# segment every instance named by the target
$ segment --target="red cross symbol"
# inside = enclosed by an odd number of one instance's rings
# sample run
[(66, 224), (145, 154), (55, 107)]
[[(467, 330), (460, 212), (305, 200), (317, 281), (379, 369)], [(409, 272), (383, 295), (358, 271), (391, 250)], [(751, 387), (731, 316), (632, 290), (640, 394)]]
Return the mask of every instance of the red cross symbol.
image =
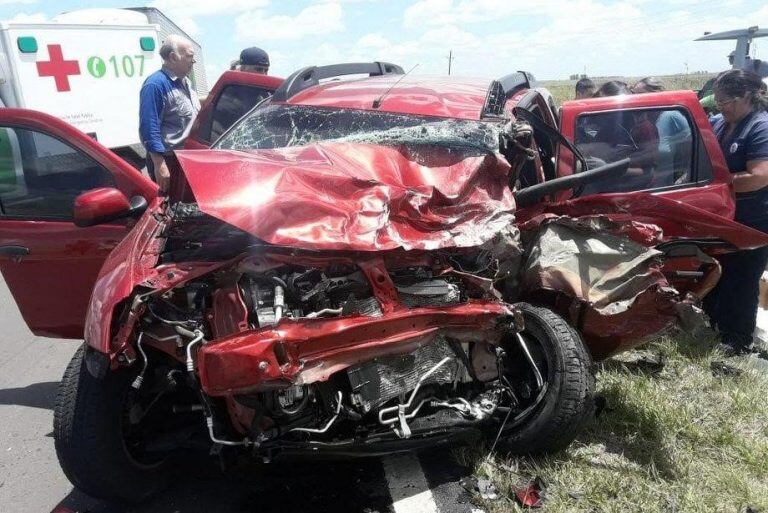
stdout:
[(70, 86), (68, 78), (69, 75), (80, 75), (80, 70), (78, 60), (64, 60), (62, 52), (61, 45), (48, 45), (49, 61), (36, 63), (39, 77), (50, 76), (54, 77), (56, 88), (58, 92), (70, 91)]

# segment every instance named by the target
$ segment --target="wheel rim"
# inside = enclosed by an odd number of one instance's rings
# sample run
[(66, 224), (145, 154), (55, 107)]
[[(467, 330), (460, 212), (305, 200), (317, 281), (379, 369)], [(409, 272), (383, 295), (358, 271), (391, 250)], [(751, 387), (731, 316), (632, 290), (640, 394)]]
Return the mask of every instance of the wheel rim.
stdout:
[(515, 336), (508, 336), (503, 345), (506, 354), (503, 360), (503, 375), (513, 392), (518, 404), (512, 411), (513, 419), (508, 419), (507, 427), (511, 427), (520, 423), (537, 410), (543, 402), (549, 390), (549, 383), (551, 383), (551, 375), (552, 363), (543, 347), (541, 342), (529, 329), (521, 333), (530, 354), (540, 373), (543, 380), (543, 387), (539, 390), (535, 373)]
[(120, 414), (120, 436), (125, 453), (134, 465), (147, 469), (156, 468), (162, 465), (167, 460), (167, 456), (159, 452), (154, 453), (147, 451), (145, 445), (147, 441), (146, 433), (142, 431), (141, 427), (142, 421), (136, 422), (136, 407), (141, 405), (141, 398), (137, 391), (129, 386), (123, 395), (121, 403)]

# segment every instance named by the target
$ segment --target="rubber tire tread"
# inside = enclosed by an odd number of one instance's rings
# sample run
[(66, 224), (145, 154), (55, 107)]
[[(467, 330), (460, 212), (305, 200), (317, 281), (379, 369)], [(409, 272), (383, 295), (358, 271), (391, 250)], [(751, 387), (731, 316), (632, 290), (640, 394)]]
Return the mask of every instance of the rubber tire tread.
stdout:
[(66, 370), (58, 388), (54, 413), (54, 439), (57, 456), (65, 475), (76, 488), (89, 495), (99, 499), (129, 503), (140, 503), (167, 485), (169, 474), (168, 462), (154, 466), (140, 466), (131, 459), (126, 450), (122, 439), (121, 418), (122, 399), (132, 380), (132, 374), (126, 370), (110, 371), (100, 380), (92, 376), (84, 364), (84, 344), (75, 353)]
[(543, 350), (547, 352), (549, 361), (554, 363), (554, 369), (550, 367), (548, 375), (548, 389), (542, 405), (532, 416), (503, 439), (502, 447), (516, 455), (534, 455), (552, 453), (565, 449), (594, 417), (594, 399), (595, 381), (593, 361), (579, 333), (557, 314), (547, 308), (535, 306), (527, 303), (518, 303), (526, 324), (525, 330), (542, 342)]

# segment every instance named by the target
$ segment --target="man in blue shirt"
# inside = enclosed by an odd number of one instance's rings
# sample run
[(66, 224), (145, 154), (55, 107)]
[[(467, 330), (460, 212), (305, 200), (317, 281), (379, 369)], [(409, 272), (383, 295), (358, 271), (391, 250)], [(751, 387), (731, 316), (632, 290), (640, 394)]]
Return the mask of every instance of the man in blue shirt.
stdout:
[(191, 72), (194, 62), (194, 49), (190, 41), (179, 36), (171, 35), (163, 43), (159, 52), (163, 62), (162, 68), (149, 76), (145, 81), (140, 92), (140, 116), (139, 130), (142, 143), (147, 151), (147, 167), (150, 175), (158, 184), (161, 191), (167, 191), (170, 180), (170, 174), (164, 156), (173, 150), (182, 146), (200, 109), (200, 102), (187, 76)]

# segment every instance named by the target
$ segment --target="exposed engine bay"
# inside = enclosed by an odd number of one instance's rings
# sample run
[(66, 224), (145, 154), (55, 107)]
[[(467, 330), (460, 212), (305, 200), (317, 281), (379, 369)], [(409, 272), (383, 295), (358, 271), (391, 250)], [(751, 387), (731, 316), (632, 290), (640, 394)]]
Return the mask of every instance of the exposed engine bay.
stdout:
[[(174, 405), (175, 411), (203, 410), (212, 441), (222, 444), (256, 447), (265, 452), (323, 446), (334, 451), (385, 452), (377, 443), (452, 436), (499, 424), (499, 417), (518, 421), (535, 407), (547, 389), (542, 377), (547, 362), (536, 362), (520, 333), (524, 317), (513, 307), (490, 299), (477, 280), (489, 280), (499, 268), (489, 265), (487, 250), (475, 252), (421, 254), (417, 258), (365, 259), (360, 266), (347, 256), (326, 259), (325, 266), (303, 265), (322, 259), (277, 251), (239, 259), (237, 263), (160, 294), (147, 297), (140, 320), (139, 346), (145, 359), (148, 347), (177, 359), (185, 359), (188, 385), (199, 390), (199, 403)], [(236, 380), (226, 362), (217, 361), (216, 346), (240, 352), (240, 366), (251, 361), (257, 372), (240, 372)], [(317, 343), (304, 336), (294, 345), (285, 333), (275, 344), (272, 336), (287, 320), (315, 333)], [(454, 266), (481, 270), (477, 275), (454, 271)], [(433, 308), (438, 306), (445, 317), (435, 322)], [(171, 239), (168, 249), (178, 252)]]

